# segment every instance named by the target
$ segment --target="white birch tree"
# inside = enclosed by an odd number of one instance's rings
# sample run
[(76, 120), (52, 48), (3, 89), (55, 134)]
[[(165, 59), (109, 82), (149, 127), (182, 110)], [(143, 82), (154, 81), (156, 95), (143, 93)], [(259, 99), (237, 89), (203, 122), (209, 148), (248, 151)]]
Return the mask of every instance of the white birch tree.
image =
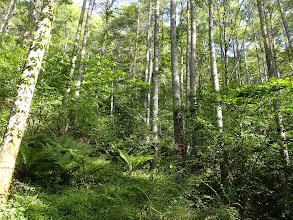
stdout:
[(13, 108), (8, 121), (6, 131), (1, 145), (0, 154), (0, 202), (5, 203), (7, 194), (8, 194), (15, 166), (16, 159), (19, 151), (20, 145), (26, 126), (27, 118), (30, 110), (30, 106), (41, 65), (48, 42), (50, 38), (50, 34), (52, 25), (54, 6), (54, 0), (48, 0), (42, 11), (42, 17), (35, 33), (33, 42), (32, 42), (22, 74), (20, 83), (15, 100)]

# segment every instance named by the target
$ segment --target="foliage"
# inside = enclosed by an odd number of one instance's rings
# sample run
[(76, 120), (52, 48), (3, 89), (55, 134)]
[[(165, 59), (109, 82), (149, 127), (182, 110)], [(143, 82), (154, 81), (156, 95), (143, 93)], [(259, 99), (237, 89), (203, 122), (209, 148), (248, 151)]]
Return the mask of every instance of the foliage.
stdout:
[(153, 156), (149, 155), (147, 156), (141, 155), (143, 154), (135, 155), (129, 155), (125, 152), (121, 151), (119, 151), (120, 157), (126, 162), (128, 166), (130, 171), (135, 171), (138, 167), (144, 163), (153, 159)]

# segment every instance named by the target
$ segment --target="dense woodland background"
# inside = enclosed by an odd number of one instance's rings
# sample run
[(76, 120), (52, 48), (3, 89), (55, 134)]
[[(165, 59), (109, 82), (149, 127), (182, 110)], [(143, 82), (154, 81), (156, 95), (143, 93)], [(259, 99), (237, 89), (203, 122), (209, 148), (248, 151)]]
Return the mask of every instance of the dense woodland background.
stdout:
[[(59, 0), (54, 14), (53, 27), (37, 82), (25, 131), (18, 156), (8, 203), (0, 205), (0, 218), (7, 219), (267, 219), (293, 219), (292, 157), (293, 145), (293, 53), (292, 41), (293, 23), (293, 0), (192, 0), (188, 1), (146, 0), (129, 3), (117, 0), (86, 0), (85, 17), (81, 20), (82, 6), (67, 0)], [(48, 1), (0, 0), (0, 137), (4, 136), (22, 73), (38, 21), (42, 18), (41, 9)], [(79, 22), (82, 26), (80, 37), (77, 37)]]

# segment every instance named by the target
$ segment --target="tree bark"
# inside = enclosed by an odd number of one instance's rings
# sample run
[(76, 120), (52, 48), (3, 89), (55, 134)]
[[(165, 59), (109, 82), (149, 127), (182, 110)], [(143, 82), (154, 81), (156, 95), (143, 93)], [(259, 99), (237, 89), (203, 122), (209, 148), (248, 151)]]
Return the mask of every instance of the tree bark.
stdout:
[[(279, 75), (276, 70), (277, 67), (274, 58), (272, 45), (269, 38), (269, 33), (266, 26), (264, 14), (262, 6), (262, 0), (257, 0), (257, 2), (259, 13), (261, 27), (264, 44), (267, 62), (267, 65), (269, 74), (269, 78), (274, 77), (280, 78), (279, 77)], [(284, 162), (285, 160), (287, 166), (291, 165), (290, 164), (290, 160), (288, 150), (286, 144), (286, 133), (284, 128), (282, 116), (280, 112), (279, 111), (280, 108), (278, 100), (274, 100), (273, 102), (274, 110), (276, 114), (276, 123), (280, 137), (281, 141), (281, 148), (283, 152), (284, 156)]]
[(71, 90), (72, 77), (73, 77), (74, 72), (76, 63), (77, 55), (78, 46), (79, 44), (82, 27), (84, 16), (85, 11), (86, 7), (87, 0), (83, 0), (83, 3), (80, 16), (79, 22), (76, 34), (76, 38), (75, 39), (72, 53), (71, 68), (69, 74), (69, 80), (66, 93), (66, 99), (67, 99), (69, 94)]
[(76, 81), (76, 88), (75, 95), (78, 99), (80, 91), (79, 90), (81, 85), (82, 75), (84, 65), (85, 53), (87, 41), (87, 39), (90, 23), (93, 10), (93, 7), (95, 3), (95, 0), (90, 0), (89, 5), (88, 12), (86, 20), (85, 28), (84, 33), (82, 47), (81, 53), (80, 64)]
[(147, 40), (147, 44), (146, 63), (145, 79), (145, 83), (147, 83), (148, 87), (146, 100), (145, 103), (145, 107), (147, 111), (146, 116), (146, 124), (149, 129), (150, 121), (150, 84), (152, 76), (152, 24), (151, 26), (152, 20), (152, 0), (149, 0), (148, 17), (148, 23)]
[[(186, 130), (188, 131), (190, 127), (189, 125), (190, 111), (190, 72), (190, 52), (191, 54), (190, 47), (191, 42), (190, 29), (190, 12), (189, 8), (190, 4), (190, 0), (188, 0), (187, 3), (187, 37), (186, 56), (186, 113), (187, 111), (185, 120)], [(189, 140), (188, 136), (187, 139), (188, 140)]]
[(26, 122), (29, 112), (34, 91), (44, 54), (47, 47), (50, 36), (50, 33), (52, 25), (54, 1), (52, 0), (48, 0), (48, 4), (42, 10), (43, 15), (37, 29), (27, 57), (27, 61), (25, 65), (22, 73), (20, 85), (18, 89), (17, 94), (11, 114), (9, 119), (4, 137), (1, 145), (0, 154), (0, 202), (5, 203), (5, 197), (8, 193), (12, 179), (14, 168), (20, 145), (26, 126)]
[(3, 23), (1, 27), (1, 32), (0, 32), (1, 34), (5, 33), (8, 26), (9, 22), (12, 17), (15, 7), (16, 3), (17, 0), (12, 0), (14, 1), (11, 1), (8, 11), (6, 15)]
[(258, 63), (258, 67), (260, 76), (261, 83), (263, 83), (265, 81), (264, 76), (262, 72), (261, 64), (260, 59), (258, 45), (257, 36), (255, 30), (254, 22), (252, 18), (252, 24), (254, 37), (254, 41), (256, 53)]
[(183, 97), (183, 90), (184, 84), (183, 86), (184, 78), (184, 54), (183, 49), (184, 45), (182, 44), (184, 44), (183, 37), (184, 33), (183, 32), (183, 9), (184, 11), (183, 6), (183, 1), (181, 1), (181, 5), (180, 20), (180, 44), (181, 48), (180, 53), (181, 57), (180, 62), (180, 89), (182, 99)]
[(190, 0), (191, 14), (191, 45), (190, 64), (190, 109), (191, 117), (194, 118), (196, 117), (196, 28), (195, 9), (195, 2), (194, 0)]
[(266, 24), (265, 26), (265, 21), (264, 14), (262, 6), (262, 0), (257, 0), (257, 4), (258, 8), (260, 21), (262, 34), (263, 38), (264, 48), (265, 48), (266, 60), (267, 64), (268, 72), (269, 77), (273, 77), (274, 75), (273, 63), (272, 58), (272, 50), (271, 45), (268, 34)]
[(105, 15), (106, 16), (105, 19), (105, 24), (104, 28), (105, 30), (103, 43), (102, 54), (105, 54), (106, 48), (107, 39), (108, 31), (108, 27), (110, 12), (110, 10), (113, 5), (115, 1), (116, 0), (111, 0), (111, 3), (110, 0), (106, 0), (106, 4)]
[(178, 60), (177, 49), (176, 28), (176, 0), (171, 0), (171, 20), (170, 18), (171, 23), (170, 28), (171, 50), (171, 59), (172, 73), (172, 77), (173, 109), (174, 131), (175, 142), (178, 146), (183, 147), (184, 144), (183, 121), (182, 115), (180, 110), (181, 104), (180, 90), (180, 86), (178, 70)]
[(136, 76), (135, 70), (136, 66), (137, 59), (138, 43), (139, 32), (140, 26), (140, 4), (138, 1), (138, 9), (136, 29), (135, 47), (134, 52), (134, 56), (132, 68), (131, 72), (132, 78), (135, 78)]
[(157, 166), (158, 158), (158, 150), (157, 146), (158, 138), (158, 112), (159, 108), (158, 104), (159, 96), (159, 16), (160, 18), (159, 9), (159, 0), (156, 0), (155, 10), (155, 14), (154, 35), (154, 68), (152, 80), (152, 111), (151, 109), (152, 115), (152, 126), (151, 131), (153, 135), (153, 146), (155, 150), (155, 154), (154, 159), (153, 159), (151, 168), (153, 169)]
[(280, 0), (276, 0), (278, 1), (278, 4), (281, 16), (282, 17), (282, 21), (285, 31), (288, 41), (289, 47), (291, 52), (291, 56), (293, 56), (293, 48), (292, 44), (291, 37), (288, 26), (286, 18), (281, 4)]
[(39, 5), (39, 0), (35, 0), (34, 2), (33, 9), (31, 11), (28, 21), (28, 27), (24, 34), (22, 39), (22, 43), (23, 43), (27, 40), (31, 33), (33, 28), (32, 26), (34, 21), (37, 21), (36, 17), (37, 15), (37, 9)]
[[(218, 75), (217, 70), (216, 57), (214, 40), (214, 36), (213, 17), (213, 0), (209, 0), (209, 42), (210, 52), (211, 72), (213, 81), (213, 85), (216, 92), (218, 93), (220, 90)], [(222, 110), (219, 100), (216, 107), (216, 111), (217, 123), (218, 127), (221, 133), (223, 132)]]

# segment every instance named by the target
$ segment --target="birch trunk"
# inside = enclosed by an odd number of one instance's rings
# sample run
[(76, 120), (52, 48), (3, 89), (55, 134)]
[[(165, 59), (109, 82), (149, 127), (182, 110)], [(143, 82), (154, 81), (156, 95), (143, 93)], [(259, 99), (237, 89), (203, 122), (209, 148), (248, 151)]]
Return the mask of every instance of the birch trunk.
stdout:
[(140, 3), (138, 3), (138, 10), (137, 19), (136, 34), (135, 43), (134, 56), (132, 68), (131, 74), (132, 72), (132, 78), (135, 78), (136, 76), (135, 70), (136, 66), (137, 59), (138, 45), (139, 30), (140, 28)]
[(28, 21), (28, 27), (24, 34), (22, 39), (22, 43), (23, 43), (27, 40), (31, 33), (33, 28), (32, 26), (34, 21), (37, 21), (36, 17), (37, 15), (37, 9), (39, 5), (39, 0), (35, 0), (34, 3), (33, 8), (30, 14)]
[(268, 72), (269, 77), (273, 77), (274, 76), (274, 72), (272, 58), (272, 50), (268, 34), (266, 24), (265, 26), (265, 21), (264, 14), (262, 6), (262, 0), (257, 0), (257, 4), (258, 8), (260, 21), (262, 34), (263, 38), (264, 48), (265, 48), (266, 60), (267, 64)]
[(195, 10), (195, 2), (194, 0), (190, 0), (191, 14), (191, 45), (190, 64), (190, 100), (191, 104), (190, 105), (190, 109), (191, 117), (194, 118), (196, 117), (196, 29)]
[(251, 84), (251, 81), (249, 73), (247, 60), (246, 53), (246, 49), (244, 43), (243, 45), (243, 50), (244, 58), (245, 66), (246, 76), (246, 80), (248, 85)]
[(148, 17), (148, 25), (149, 23), (147, 34), (147, 45), (146, 62), (145, 81), (149, 86), (148, 90), (147, 91), (147, 95), (145, 103), (145, 107), (147, 111), (146, 116), (146, 124), (149, 129), (150, 119), (150, 84), (152, 76), (152, 25), (151, 27), (152, 19), (152, 0), (149, 0)]
[(155, 149), (155, 155), (151, 165), (152, 170), (153, 169), (157, 166), (158, 158), (158, 150), (157, 146), (158, 138), (158, 110), (159, 90), (159, 16), (160, 18), (159, 9), (159, 0), (156, 0), (155, 10), (155, 14), (154, 35), (154, 68), (152, 80), (152, 126), (151, 131), (153, 135), (153, 146)]
[[(257, 2), (259, 13), (261, 27), (264, 44), (267, 61), (268, 70), (269, 74), (269, 78), (274, 77), (280, 78), (279, 77), (279, 75), (276, 70), (277, 66), (276, 65), (276, 61), (274, 60), (273, 51), (272, 45), (269, 39), (269, 33), (266, 26), (264, 14), (262, 6), (262, 2), (261, 0), (257, 0)], [(285, 160), (287, 166), (291, 165), (290, 164), (290, 160), (288, 150), (286, 144), (286, 134), (283, 123), (282, 115), (279, 111), (280, 108), (278, 100), (274, 100), (273, 102), (274, 110), (276, 114), (276, 122), (281, 141), (281, 148), (283, 152), (284, 156), (284, 162)]]
[[(213, 15), (213, 0), (209, 0), (209, 40), (210, 56), (211, 76), (212, 74), (214, 88), (217, 94), (220, 91), (218, 75), (217, 70), (216, 57), (214, 40), (214, 36)], [(226, 153), (227, 151), (223, 149), (219, 149), (223, 152), (221, 152), (223, 155), (223, 160), (220, 164), (221, 172), (221, 178), (223, 182), (226, 182), (228, 177), (227, 164), (227, 158)], [(217, 124), (219, 130), (222, 136), (223, 132), (223, 124), (222, 109), (219, 98), (217, 98), (216, 112)], [(223, 143), (221, 143), (221, 148), (223, 148)]]
[(278, 1), (278, 4), (281, 16), (282, 17), (282, 21), (285, 31), (288, 41), (289, 47), (291, 52), (291, 56), (293, 56), (293, 48), (292, 44), (291, 37), (288, 26), (286, 18), (281, 4), (280, 0), (276, 0)]
[[(189, 11), (190, 0), (188, 0), (187, 3), (187, 37), (186, 56), (186, 108), (187, 114), (185, 124), (186, 122), (186, 130), (189, 130), (190, 126), (189, 126), (190, 108), (190, 100), (189, 102), (190, 94), (190, 52), (191, 37), (190, 34), (190, 9)], [(187, 139), (189, 139), (188, 137)]]
[(183, 1), (181, 1), (181, 5), (180, 22), (181, 29), (180, 32), (180, 44), (181, 48), (180, 53), (181, 57), (180, 62), (180, 89), (182, 99), (183, 97), (183, 90), (184, 84), (183, 86), (184, 82), (183, 84), (184, 78), (184, 56), (183, 49), (184, 45), (182, 44), (184, 44), (183, 37), (183, 18), (182, 20), (183, 14)]
[(26, 126), (26, 122), (29, 112), (34, 91), (44, 54), (47, 47), (50, 36), (51, 26), (52, 28), (53, 10), (54, 4), (53, 0), (48, 0), (48, 4), (42, 10), (43, 15), (41, 20), (35, 33), (34, 39), (27, 57), (27, 61), (25, 65), (22, 73), (20, 85), (18, 89), (17, 94), (11, 114), (9, 119), (4, 137), (1, 145), (0, 154), (0, 203), (5, 202), (5, 198), (8, 193), (12, 179), (14, 168), (20, 145)]
[(255, 30), (254, 22), (252, 18), (252, 24), (254, 37), (254, 41), (256, 53), (258, 63), (258, 67), (260, 76), (261, 83), (263, 83), (265, 81), (264, 76), (262, 72), (261, 64), (260, 59), (258, 45), (257, 36)]
[(5, 33), (8, 26), (9, 22), (12, 17), (15, 7), (16, 3), (17, 0), (13, 0), (13, 2), (12, 0), (9, 6), (8, 11), (6, 15), (3, 23), (1, 27), (1, 31), (0, 33), (3, 33), (1, 34)]
[(80, 64), (76, 81), (76, 88), (75, 95), (78, 99), (80, 91), (79, 90), (81, 85), (82, 75), (84, 65), (85, 53), (87, 41), (88, 34), (91, 18), (93, 10), (93, 7), (95, 3), (95, 0), (90, 0), (89, 5), (88, 12), (86, 20), (85, 28), (84, 33), (82, 47), (81, 53)]
[(171, 0), (171, 20), (170, 18), (171, 23), (170, 28), (171, 50), (171, 56), (172, 76), (172, 80), (173, 102), (173, 110), (174, 130), (175, 144), (176, 144), (181, 147), (183, 147), (184, 142), (183, 133), (183, 119), (180, 111), (181, 103), (180, 90), (180, 86), (178, 70), (178, 59), (177, 50), (176, 29), (176, 0)]
[[(214, 40), (214, 36), (213, 17), (213, 0), (209, 0), (209, 40), (210, 54), (210, 58), (211, 72), (213, 80), (213, 85), (216, 92), (218, 93), (220, 90), (218, 75), (217, 70), (216, 57)], [(222, 114), (222, 110), (219, 100), (216, 107), (216, 111), (217, 123), (218, 127), (221, 133), (223, 132), (223, 125)]]
[(110, 10), (113, 5), (115, 1), (116, 0), (111, 0), (111, 3), (110, 0), (106, 0), (106, 4), (105, 15), (106, 16), (105, 19), (105, 24), (104, 28), (105, 30), (103, 43), (102, 54), (104, 54), (106, 50), (107, 37), (108, 33), (108, 27), (110, 12)]
[(83, 3), (80, 16), (79, 22), (76, 34), (76, 38), (75, 39), (72, 53), (71, 68), (69, 74), (69, 80), (67, 88), (66, 96), (66, 100), (71, 90), (72, 77), (73, 77), (74, 72), (76, 63), (77, 55), (78, 46), (79, 44), (82, 27), (84, 16), (85, 11), (86, 7), (87, 0), (83, 0)]

